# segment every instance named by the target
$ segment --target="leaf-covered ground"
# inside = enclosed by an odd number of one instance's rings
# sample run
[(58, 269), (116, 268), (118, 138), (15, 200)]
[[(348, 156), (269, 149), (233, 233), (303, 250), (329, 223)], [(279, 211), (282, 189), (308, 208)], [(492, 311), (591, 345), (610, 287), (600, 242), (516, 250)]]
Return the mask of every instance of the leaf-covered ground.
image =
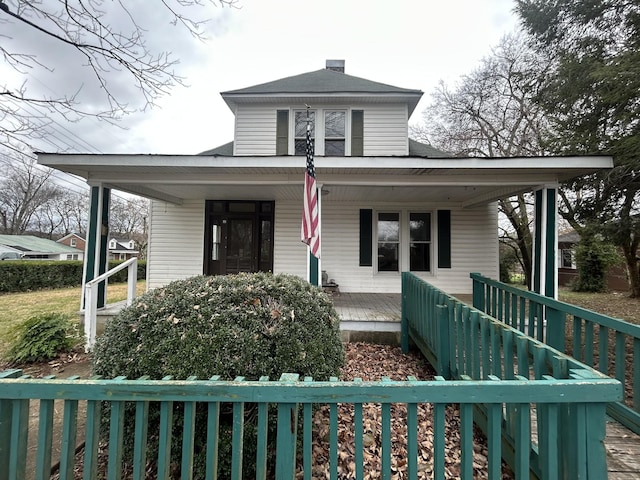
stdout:
[[(365, 381), (379, 381), (384, 376), (394, 380), (406, 380), (410, 375), (420, 380), (432, 380), (436, 372), (417, 354), (404, 355), (399, 347), (358, 343), (345, 344), (346, 354), (346, 363), (341, 376), (342, 381), (360, 378)], [(377, 404), (364, 404), (363, 409), (364, 438), (364, 479), (382, 478), (381, 471), (381, 407)], [(392, 450), (391, 463), (392, 479), (397, 480), (407, 478), (407, 444), (406, 405), (394, 404), (391, 409), (391, 438)], [(339, 460), (338, 471), (340, 480), (355, 478), (355, 455), (352, 405), (340, 405), (338, 410), (339, 420), (338, 442)], [(418, 407), (418, 478), (433, 478), (433, 405), (423, 404)], [(314, 461), (313, 478), (329, 478), (329, 406), (319, 408), (314, 417), (313, 455)], [(459, 410), (456, 405), (449, 405), (446, 409), (445, 436), (445, 464), (446, 478), (460, 478), (460, 421)], [(487, 478), (487, 450), (484, 438), (476, 432), (474, 436), (474, 479)], [(505, 466), (503, 478), (513, 478)]]

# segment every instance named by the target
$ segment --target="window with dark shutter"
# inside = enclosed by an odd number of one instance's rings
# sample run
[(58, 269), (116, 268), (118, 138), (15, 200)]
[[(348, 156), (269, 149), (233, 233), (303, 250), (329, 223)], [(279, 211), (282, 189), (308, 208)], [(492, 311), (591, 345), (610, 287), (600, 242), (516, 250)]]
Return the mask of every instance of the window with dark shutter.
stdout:
[(351, 116), (351, 156), (364, 156), (363, 143), (363, 110), (353, 110)]
[(359, 266), (372, 266), (372, 209), (360, 209), (360, 229), (359, 262)]
[(438, 210), (437, 215), (438, 233), (437, 231), (438, 241), (438, 268), (451, 268), (451, 210)]
[(276, 140), (276, 155), (288, 155), (288, 120), (289, 114), (288, 110), (277, 110)]

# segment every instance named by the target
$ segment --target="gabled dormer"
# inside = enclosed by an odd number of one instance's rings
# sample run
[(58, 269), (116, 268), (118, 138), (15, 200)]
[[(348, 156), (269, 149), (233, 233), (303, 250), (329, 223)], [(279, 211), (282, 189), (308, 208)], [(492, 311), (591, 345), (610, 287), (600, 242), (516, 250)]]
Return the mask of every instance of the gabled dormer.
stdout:
[(405, 156), (410, 154), (408, 134), (408, 121), (422, 95), (422, 91), (396, 87), (345, 74), (343, 60), (327, 60), (327, 68), (221, 94), (223, 98), (235, 116), (233, 156), (290, 155), (304, 155), (307, 118), (309, 114), (315, 146), (315, 155), (336, 157), (349, 156)]

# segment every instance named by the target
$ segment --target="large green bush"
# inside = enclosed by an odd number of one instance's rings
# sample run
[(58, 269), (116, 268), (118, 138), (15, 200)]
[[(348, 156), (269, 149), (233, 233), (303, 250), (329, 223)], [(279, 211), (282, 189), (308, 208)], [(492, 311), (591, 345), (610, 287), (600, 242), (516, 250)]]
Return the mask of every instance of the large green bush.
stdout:
[[(155, 380), (170, 375), (182, 380), (192, 375), (204, 379), (220, 374), (226, 380), (243, 375), (248, 381), (266, 375), (277, 380), (282, 373), (289, 372), (324, 380), (337, 375), (344, 361), (344, 355), (339, 328), (339, 319), (330, 299), (321, 290), (294, 276), (259, 273), (209, 277), (201, 276), (174, 282), (165, 287), (150, 291), (136, 299), (134, 304), (124, 310), (106, 326), (104, 335), (97, 340), (94, 353), (94, 373), (107, 377), (123, 375), (134, 379), (146, 374)], [(245, 478), (251, 478), (249, 467), (255, 464), (255, 448), (250, 433), (256, 413), (247, 407), (245, 426)], [(230, 447), (228, 432), (231, 424), (230, 415), (221, 417), (221, 458)], [(152, 423), (149, 428), (151, 439), (158, 428), (157, 412), (150, 411), (149, 418)], [(176, 456), (179, 452), (180, 425), (176, 426)], [(197, 444), (204, 446), (204, 437), (197, 440)], [(195, 425), (207, 424), (201, 417)], [(176, 410), (175, 417), (180, 419), (180, 411)], [(197, 414), (206, 416), (206, 410)]]
[(605, 241), (601, 235), (590, 232), (586, 232), (581, 237), (580, 241), (575, 248), (576, 262), (578, 276), (572, 287), (573, 291), (584, 292), (593, 292), (591, 293), (603, 292), (607, 290), (607, 284), (606, 275), (608, 270), (613, 266), (620, 262), (620, 257), (615, 246)]

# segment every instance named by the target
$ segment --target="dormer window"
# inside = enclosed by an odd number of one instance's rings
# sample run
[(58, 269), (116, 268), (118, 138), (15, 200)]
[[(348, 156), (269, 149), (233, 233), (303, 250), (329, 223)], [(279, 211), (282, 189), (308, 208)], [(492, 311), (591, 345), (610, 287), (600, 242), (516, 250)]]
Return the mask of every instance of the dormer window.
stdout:
[(109, 249), (114, 250), (112, 249), (116, 249), (116, 242), (115, 240), (111, 240), (109, 243)]
[(346, 111), (330, 111), (325, 111), (324, 134), (324, 142), (325, 146), (324, 151), (324, 156), (345, 156), (346, 124)]
[(72, 247), (76, 247), (77, 243), (75, 238), (71, 238), (70, 241), (70, 246)]
[[(306, 155), (306, 144), (307, 122), (307, 110), (302, 111), (295, 111), (295, 131), (294, 135), (295, 149), (295, 155)], [(308, 111), (311, 130), (311, 138), (315, 141), (315, 111)]]
[[(314, 154), (318, 156), (362, 156), (364, 152), (363, 143), (363, 110), (349, 110), (320, 109), (316, 110), (293, 110), (293, 125), (289, 125), (290, 112), (286, 110), (277, 110), (276, 135), (276, 155), (288, 155), (292, 154), (302, 156), (306, 154), (306, 142), (307, 112), (311, 128), (311, 136), (314, 142)], [(294, 141), (290, 141), (292, 135)]]

